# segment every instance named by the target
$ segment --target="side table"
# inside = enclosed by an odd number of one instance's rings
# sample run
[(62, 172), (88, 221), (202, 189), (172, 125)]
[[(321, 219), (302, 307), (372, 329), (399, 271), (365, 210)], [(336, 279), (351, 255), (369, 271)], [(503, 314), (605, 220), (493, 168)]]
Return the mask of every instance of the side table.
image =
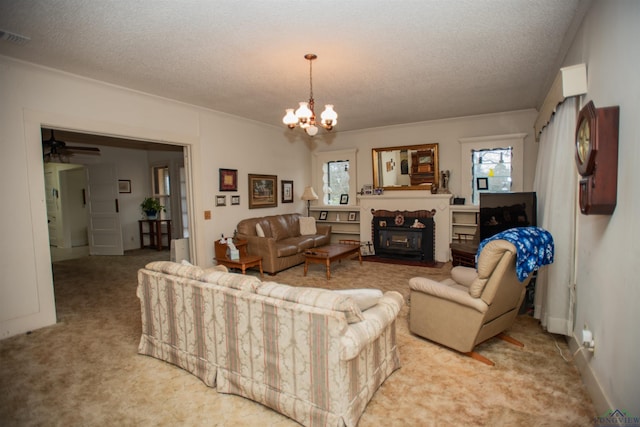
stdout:
[(263, 278), (262, 257), (257, 255), (249, 255), (247, 252), (247, 246), (248, 242), (245, 240), (234, 240), (234, 244), (239, 252), (239, 259), (231, 260), (227, 255), (228, 246), (219, 242), (219, 240), (215, 240), (215, 259), (217, 263), (226, 266), (227, 268), (240, 269), (244, 275), (247, 268), (255, 267), (259, 268), (261, 278)]
[[(167, 247), (170, 247), (171, 243), (171, 220), (167, 219), (157, 219), (155, 220), (139, 220), (139, 227), (140, 247), (141, 249), (145, 247), (144, 242), (144, 237), (149, 236), (149, 247), (154, 247), (159, 251), (163, 249), (162, 238), (165, 234), (167, 237)], [(166, 223), (166, 231), (163, 231), (163, 223)], [(145, 223), (148, 231), (145, 231)]]

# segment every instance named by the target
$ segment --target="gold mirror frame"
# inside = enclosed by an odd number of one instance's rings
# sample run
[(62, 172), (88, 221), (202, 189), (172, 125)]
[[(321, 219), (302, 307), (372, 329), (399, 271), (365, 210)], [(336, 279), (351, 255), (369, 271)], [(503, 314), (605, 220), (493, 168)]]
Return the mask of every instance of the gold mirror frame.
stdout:
[(388, 190), (431, 190), (432, 186), (437, 188), (439, 183), (438, 143), (433, 144), (412, 145), (378, 148), (372, 149), (373, 178), (373, 187)]

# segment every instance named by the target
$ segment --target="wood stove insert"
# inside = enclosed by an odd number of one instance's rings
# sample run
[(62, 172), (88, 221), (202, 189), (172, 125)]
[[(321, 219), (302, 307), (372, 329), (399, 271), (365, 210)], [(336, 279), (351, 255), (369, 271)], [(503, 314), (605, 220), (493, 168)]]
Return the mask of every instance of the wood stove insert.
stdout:
[(376, 255), (383, 257), (412, 259), (427, 262), (433, 262), (435, 249), (435, 227), (434, 216), (437, 210), (401, 211), (377, 210), (371, 209), (373, 217), (372, 224), (372, 238)]

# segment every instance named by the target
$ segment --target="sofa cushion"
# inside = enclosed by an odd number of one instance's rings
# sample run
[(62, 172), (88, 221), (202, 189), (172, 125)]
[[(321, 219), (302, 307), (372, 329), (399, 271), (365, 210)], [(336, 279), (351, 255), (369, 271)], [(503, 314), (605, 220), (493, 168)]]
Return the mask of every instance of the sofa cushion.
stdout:
[(329, 290), (309, 287), (296, 287), (280, 284), (273, 282), (263, 282), (258, 288), (256, 293), (262, 295), (280, 299), (300, 304), (342, 312), (345, 316), (348, 323), (356, 323), (364, 320), (364, 316), (355, 302), (350, 296), (337, 293)]
[[(288, 225), (286, 219), (284, 215), (277, 215), (275, 216), (269, 217), (269, 223), (271, 230), (271, 236), (277, 240), (281, 240), (296, 235), (291, 233), (292, 231)], [(298, 234), (298, 227), (296, 227), (295, 233)]]
[(346, 289), (344, 290), (334, 290), (333, 292), (345, 295), (350, 296), (358, 306), (361, 311), (364, 311), (376, 305), (380, 299), (383, 295), (382, 291), (378, 289)]
[(300, 251), (296, 242), (288, 241), (290, 239), (286, 239), (283, 241), (278, 241), (275, 246), (276, 252), (277, 257), (284, 257), (296, 255)]
[(261, 282), (257, 277), (220, 271), (209, 271), (202, 276), (202, 281), (247, 292), (255, 293)]
[(227, 272), (229, 271), (227, 267), (225, 265), (219, 264), (214, 266), (203, 269), (203, 272), (206, 274), (210, 272), (217, 271)]
[(262, 227), (260, 223), (256, 223), (256, 235), (259, 237), (265, 237), (265, 234)]
[(196, 280), (200, 280), (203, 274), (203, 270), (200, 267), (189, 264), (183, 264), (170, 261), (156, 261), (147, 264), (145, 268), (149, 270)]
[(315, 219), (314, 217), (299, 217), (300, 231), (300, 235), (316, 235), (317, 231)]

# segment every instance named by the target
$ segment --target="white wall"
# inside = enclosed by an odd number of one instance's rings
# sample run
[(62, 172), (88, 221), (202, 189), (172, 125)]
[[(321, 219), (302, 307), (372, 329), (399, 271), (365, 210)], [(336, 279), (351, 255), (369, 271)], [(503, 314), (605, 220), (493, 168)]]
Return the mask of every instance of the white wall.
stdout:
[(577, 215), (577, 300), (575, 316), (575, 337), (581, 337), (582, 327), (586, 324), (594, 333), (596, 352), (579, 359), (579, 366), (600, 415), (611, 409), (624, 409), (634, 416), (640, 416), (640, 331), (640, 311), (637, 306), (640, 299), (640, 230), (638, 219), (640, 208), (640, 187), (634, 174), (640, 160), (640, 83), (638, 71), (640, 67), (640, 24), (640, 1), (596, 1), (588, 13), (562, 66), (583, 62), (587, 64), (588, 76), (588, 92), (581, 100), (581, 106), (592, 100), (597, 108), (616, 105), (620, 106), (618, 183), (617, 206), (612, 216)]
[[(2, 98), (0, 105), (0, 193), (2, 197), (0, 231), (3, 241), (0, 257), (0, 339), (54, 323), (55, 311), (47, 228), (40, 127), (47, 126), (83, 132), (153, 141), (164, 141), (184, 146), (190, 157), (192, 176), (190, 195), (194, 208), (191, 219), (195, 263), (204, 266), (212, 265), (213, 241), (222, 234), (230, 235), (241, 218), (284, 212), (304, 212), (304, 204), (299, 199), (302, 189), (311, 181), (308, 169), (298, 167), (309, 162), (309, 147), (303, 142), (292, 138), (287, 129), (276, 125), (270, 126), (160, 98), (0, 57), (0, 91)], [(249, 210), (247, 202), (247, 173), (275, 174), (281, 179), (293, 180), (295, 202), (270, 209)], [(241, 206), (214, 207), (214, 197), (218, 193), (218, 168), (233, 168), (239, 170), (239, 192), (241, 199)], [(204, 220), (204, 210), (213, 210), (212, 220)], [(145, 162), (144, 173), (149, 173)]]
[(522, 133), (526, 133), (524, 148), (524, 191), (532, 191), (538, 145), (534, 139), (533, 124), (537, 114), (535, 109), (511, 112), (422, 122), (398, 126), (393, 126), (348, 132), (338, 132), (331, 140), (331, 145), (317, 143), (313, 150), (322, 151), (336, 150), (357, 147), (357, 187), (358, 191), (364, 184), (373, 184), (373, 174), (371, 149), (407, 145), (439, 143), (439, 170), (451, 170), (449, 190), (456, 195), (461, 194), (461, 147), (458, 139), (465, 138)]

